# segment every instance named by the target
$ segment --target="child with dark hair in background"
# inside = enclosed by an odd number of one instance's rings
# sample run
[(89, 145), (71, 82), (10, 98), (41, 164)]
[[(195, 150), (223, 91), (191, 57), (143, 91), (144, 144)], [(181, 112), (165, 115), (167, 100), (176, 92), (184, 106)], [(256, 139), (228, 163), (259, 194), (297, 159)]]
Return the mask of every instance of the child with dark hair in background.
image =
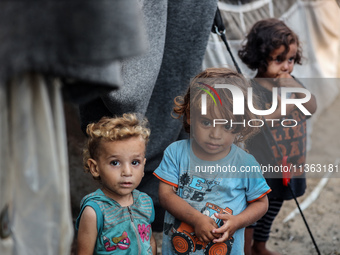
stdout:
[[(179, 117), (183, 117), (183, 124), (185, 129), (190, 135), (190, 140), (181, 140), (173, 143), (165, 150), (162, 161), (153, 174), (160, 179), (159, 192), (160, 203), (167, 211), (165, 215), (162, 248), (162, 254), (228, 254), (243, 254), (244, 246), (244, 228), (264, 215), (267, 209), (267, 194), (270, 190), (259, 169), (259, 165), (252, 156), (236, 145), (245, 141), (256, 132), (256, 128), (240, 124), (256, 117), (246, 107), (244, 115), (234, 115), (232, 111), (233, 99), (230, 89), (214, 88), (214, 84), (231, 84), (241, 91), (246, 95), (249, 84), (241, 75), (227, 68), (212, 68), (204, 71), (194, 78), (185, 96), (176, 98), (174, 111)], [(218, 104), (213, 98), (212, 93), (219, 98)], [(256, 170), (252, 172), (242, 171), (247, 168)], [(222, 121), (216, 125), (216, 120)], [(201, 112), (205, 105), (205, 111)]]
[[(257, 74), (252, 84), (255, 94), (261, 98), (262, 105), (262, 109), (271, 109), (273, 100), (273, 91), (282, 88), (306, 88), (291, 75), (295, 64), (301, 64), (302, 54), (299, 40), (297, 35), (282, 21), (272, 18), (259, 21), (252, 27), (246, 38), (246, 43), (239, 52), (239, 56), (244, 63), (252, 70), (257, 70)], [(277, 120), (270, 126), (268, 131), (270, 144), (265, 148), (266, 141), (255, 136), (253, 141), (248, 148), (249, 152), (254, 155), (258, 162), (263, 165), (267, 165), (272, 163), (279, 166), (283, 163), (283, 159), (288, 157), (289, 163), (294, 165), (298, 171), (299, 178), (292, 178), (290, 184), (296, 196), (300, 196), (304, 194), (306, 186), (305, 176), (303, 172), (303, 166), (305, 162), (306, 154), (306, 115), (298, 108), (293, 104), (286, 105), (286, 109), (281, 109), (281, 97), (278, 92), (277, 99), (278, 105), (277, 109), (270, 114), (263, 117), (267, 120)], [(266, 247), (266, 243), (269, 238), (270, 229), (273, 221), (277, 215), (282, 205), (284, 200), (293, 199), (292, 195), (288, 187), (284, 185), (282, 178), (265, 178), (272, 190), (268, 197), (269, 199), (269, 206), (268, 211), (256, 224), (254, 228), (247, 228), (246, 233), (246, 238), (245, 253), (248, 255), (275, 255), (280, 253), (269, 251)], [(312, 115), (316, 110), (316, 100), (313, 94), (310, 99), (302, 105)], [(292, 93), (289, 99), (302, 99), (306, 97), (305, 93), (296, 92), (298, 93)], [(285, 127), (280, 122), (285, 119), (287, 118)], [(274, 161), (270, 162), (270, 157), (265, 157), (270, 153)], [(282, 115), (282, 110), (286, 110), (286, 114)], [(265, 135), (264, 127), (262, 131)]]
[(146, 126), (147, 120), (140, 120), (135, 114), (129, 113), (119, 117), (112, 118), (104, 117), (97, 123), (92, 123), (87, 126), (88, 142), (84, 154), (84, 161), (85, 169), (92, 174), (93, 178), (99, 180), (102, 187), (94, 192), (85, 196), (81, 202), (81, 211), (76, 223), (77, 233), (77, 254), (149, 254), (156, 255), (156, 243), (152, 234), (151, 225), (155, 216), (152, 199), (146, 194), (135, 189), (144, 175), (145, 157), (146, 146), (151, 132)]

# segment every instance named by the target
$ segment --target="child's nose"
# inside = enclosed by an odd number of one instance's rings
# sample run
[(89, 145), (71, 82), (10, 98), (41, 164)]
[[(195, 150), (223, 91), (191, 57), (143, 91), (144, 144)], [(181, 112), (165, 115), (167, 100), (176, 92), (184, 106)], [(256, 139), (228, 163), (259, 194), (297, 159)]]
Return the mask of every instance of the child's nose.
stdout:
[(284, 61), (282, 66), (282, 70), (285, 71), (287, 71), (289, 69), (289, 65), (288, 61)]
[(220, 139), (221, 137), (222, 131), (220, 127), (215, 127), (213, 128), (212, 128), (210, 133), (210, 137), (216, 139)]
[(132, 174), (132, 170), (130, 165), (125, 165), (123, 168), (122, 172), (122, 176), (131, 176)]

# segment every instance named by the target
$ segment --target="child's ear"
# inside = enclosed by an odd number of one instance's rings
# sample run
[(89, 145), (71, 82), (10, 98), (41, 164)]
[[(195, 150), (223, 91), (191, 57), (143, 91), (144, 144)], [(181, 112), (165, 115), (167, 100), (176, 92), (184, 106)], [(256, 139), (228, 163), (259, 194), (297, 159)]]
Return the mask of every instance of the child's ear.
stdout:
[(100, 176), (99, 173), (97, 162), (95, 160), (91, 158), (89, 158), (87, 162), (88, 165), (91, 173), (94, 176), (92, 177), (98, 178)]

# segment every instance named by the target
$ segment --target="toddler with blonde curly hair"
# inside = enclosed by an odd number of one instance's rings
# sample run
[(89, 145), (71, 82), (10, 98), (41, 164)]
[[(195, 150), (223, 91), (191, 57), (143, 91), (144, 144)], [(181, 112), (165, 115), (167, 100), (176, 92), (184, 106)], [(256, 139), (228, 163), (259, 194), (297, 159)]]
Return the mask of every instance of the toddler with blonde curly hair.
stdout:
[(78, 232), (77, 241), (78, 254), (110, 254), (115, 250), (119, 250), (120, 254), (156, 254), (156, 243), (152, 234), (151, 225), (155, 216), (152, 199), (145, 193), (136, 190), (144, 175), (145, 157), (146, 146), (150, 135), (146, 119), (140, 120), (136, 114), (130, 113), (119, 117), (112, 118), (104, 117), (97, 123), (92, 123), (87, 126), (88, 141), (84, 154), (84, 165), (86, 170), (92, 174), (93, 178), (100, 181), (101, 188), (83, 198), (81, 202), (81, 211), (76, 223), (76, 228)]

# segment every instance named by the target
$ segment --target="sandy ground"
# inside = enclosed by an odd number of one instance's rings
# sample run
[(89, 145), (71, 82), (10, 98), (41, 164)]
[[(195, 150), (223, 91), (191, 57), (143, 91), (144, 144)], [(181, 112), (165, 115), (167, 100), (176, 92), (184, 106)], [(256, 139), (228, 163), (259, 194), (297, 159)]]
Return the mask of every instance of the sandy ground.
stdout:
[[(315, 201), (306, 209), (303, 212), (320, 251), (324, 255), (340, 255), (340, 173), (333, 173)], [(296, 214), (294, 218), (285, 223), (282, 222), (293, 210), (297, 208), (296, 203), (293, 200), (285, 202), (279, 214), (273, 224), (271, 236), (268, 245), (271, 249), (281, 253), (283, 255), (293, 255), (318, 254), (313, 244), (310, 236), (300, 214)], [(325, 165), (334, 164), (340, 157), (340, 141), (338, 133), (340, 129), (340, 120), (337, 118), (340, 107), (340, 95), (338, 98), (322, 113), (314, 124), (311, 139), (312, 145), (307, 157), (307, 164), (318, 164)], [(80, 148), (84, 138), (80, 130), (75, 127), (80, 123), (76, 123), (74, 110), (68, 108), (65, 112), (69, 112), (68, 117), (68, 127), (73, 126), (72, 130), (68, 129), (69, 139), (69, 149), (71, 149), (70, 160), (70, 180), (72, 203), (72, 211), (76, 213), (79, 208), (78, 202), (82, 196), (90, 192), (94, 189), (93, 182), (89, 175), (82, 172), (81, 167), (81, 152)], [(311, 194), (322, 178), (323, 174), (308, 174), (306, 194), (298, 199), (300, 204)], [(160, 254), (162, 233), (155, 233), (156, 239), (158, 243), (158, 254)]]

